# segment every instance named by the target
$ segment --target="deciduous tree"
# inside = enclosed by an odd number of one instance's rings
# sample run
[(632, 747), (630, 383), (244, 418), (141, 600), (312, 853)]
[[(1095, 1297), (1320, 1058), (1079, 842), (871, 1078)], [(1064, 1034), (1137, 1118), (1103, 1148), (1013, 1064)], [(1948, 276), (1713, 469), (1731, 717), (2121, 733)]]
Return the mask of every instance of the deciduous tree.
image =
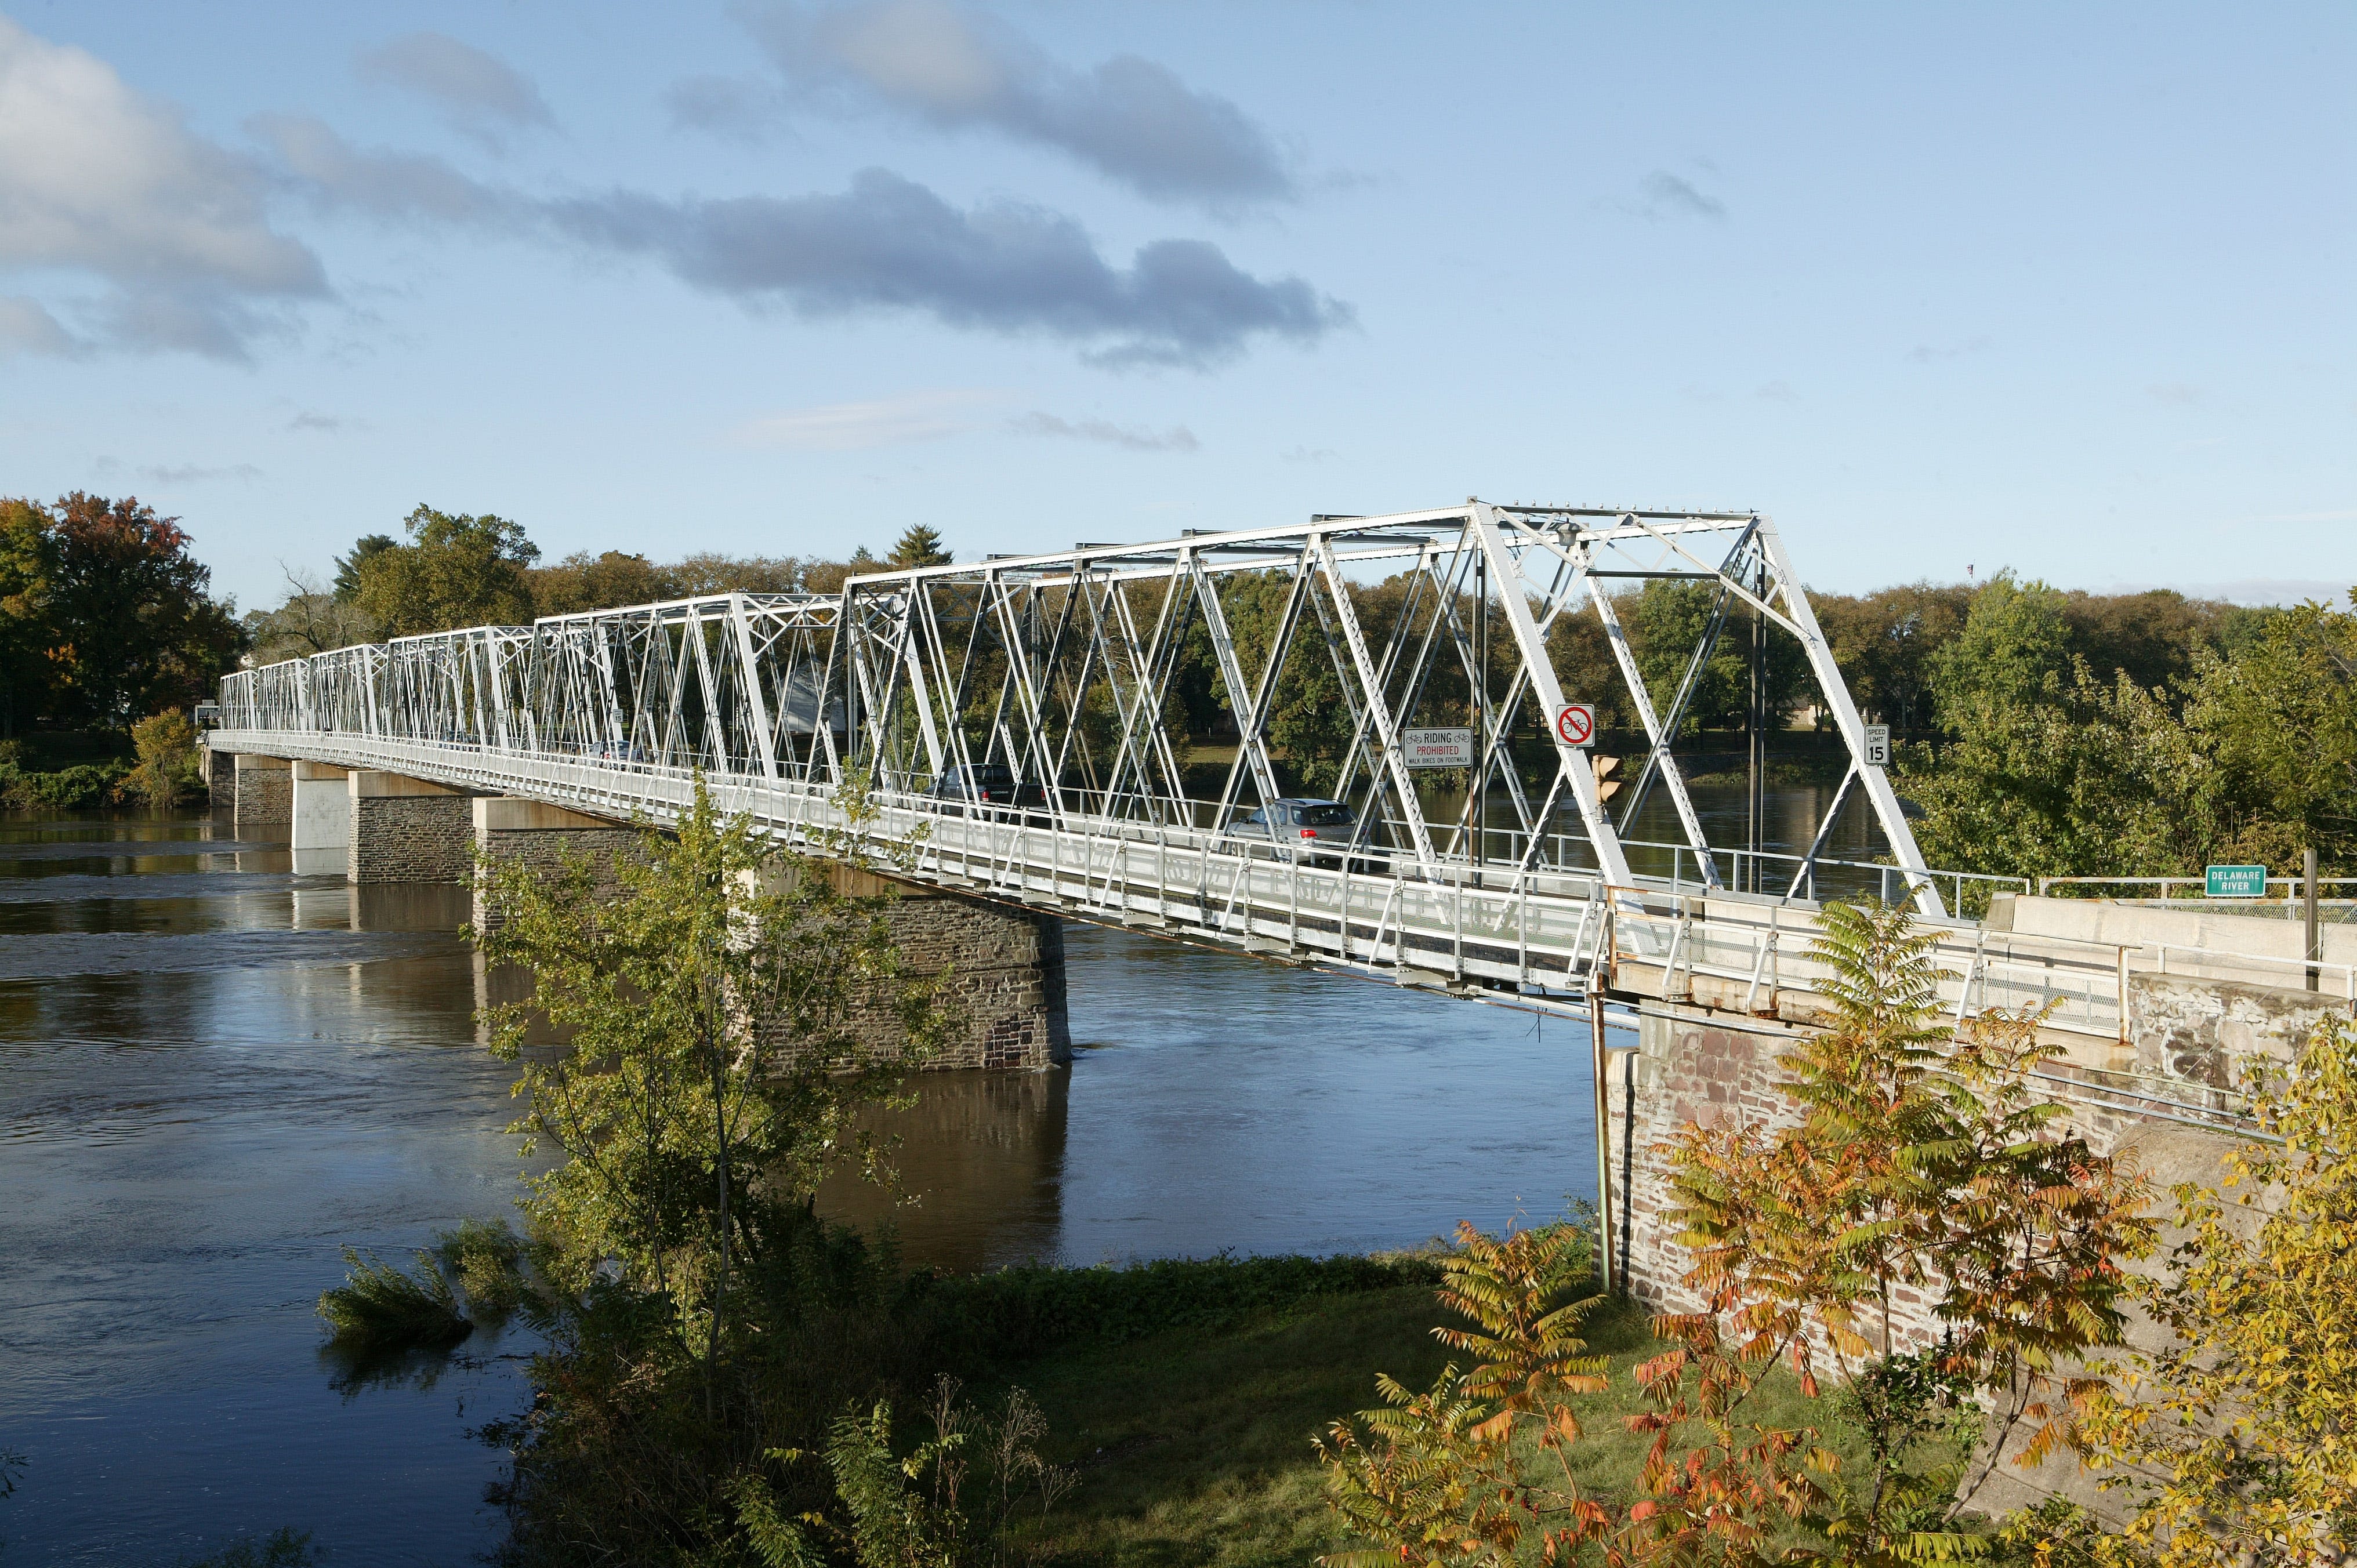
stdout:
[(377, 550), (358, 560), (356, 602), (389, 637), (399, 637), (477, 625), (531, 621), (534, 612), (525, 571), (541, 554), (519, 524), (492, 515), (448, 514), (420, 505), (404, 521), (410, 542)]
[(2137, 1285), (2138, 1304), (2169, 1337), (2164, 1348), (2120, 1358), (2114, 1380), (2093, 1398), (2081, 1425), (2086, 1450), (2136, 1506), (2123, 1536), (2100, 1546), (2115, 1563), (2151, 1551), (2164, 1568), (2311, 1568), (2344, 1563), (2357, 1534), (2357, 1283), (2350, 1251), (2357, 1229), (2357, 1030), (2332, 1019), (2316, 1029), (2288, 1070), (2262, 1079), (2252, 1108), (2255, 1134), (2226, 1159), (2224, 1193), (2190, 1185), (2178, 1189), (2178, 1224), (2184, 1233), (2162, 1273)]
[[(806, 1209), (825, 1171), (841, 1161), (877, 1155), (854, 1121), (860, 1108), (890, 1101), (940, 1036), (932, 983), (902, 972), (882, 900), (839, 894), (824, 865), (779, 849), (745, 819), (723, 816), (699, 776), (692, 806), (669, 836), (648, 836), (645, 857), (617, 860), (618, 887), (601, 890), (589, 862), (570, 859), (555, 875), (513, 861), (484, 867), (488, 896), (504, 918), (477, 936), (490, 962), (520, 965), (533, 976), (531, 1000), (492, 1011), (493, 1050), (522, 1066), (517, 1088), (531, 1108), (516, 1130), (566, 1158), (533, 1182), (528, 1207), (543, 1232), (560, 1239), (580, 1283), (601, 1259), (617, 1260), (630, 1287), (669, 1300), (680, 1344), (713, 1361), (731, 1340), (734, 1277), (780, 1230), (780, 1207)], [(831, 846), (856, 865), (863, 859), (867, 810), (853, 791), (850, 826)], [(524, 1032), (536, 1015), (565, 1035), (563, 1047), (526, 1052)], [(888, 1046), (859, 1027), (863, 1011), (898, 1024), (904, 1042)]]
[[(48, 674), (38, 720), (59, 727), (124, 730), (135, 717), (203, 700), (242, 647), (241, 632), (230, 608), (209, 596), (210, 571), (190, 554), (189, 537), (174, 518), (163, 518), (133, 498), (112, 500), (76, 490), (47, 510), (46, 581), (31, 635), (41, 643)], [(11, 539), (24, 539), (34, 520), (19, 510), (7, 529)]]

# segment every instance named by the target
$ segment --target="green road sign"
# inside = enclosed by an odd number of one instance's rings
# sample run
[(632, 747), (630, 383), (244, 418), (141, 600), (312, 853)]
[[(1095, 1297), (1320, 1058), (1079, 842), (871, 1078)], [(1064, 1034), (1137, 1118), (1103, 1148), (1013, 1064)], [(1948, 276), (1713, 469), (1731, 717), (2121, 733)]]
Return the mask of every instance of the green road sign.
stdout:
[(2266, 867), (2256, 865), (2212, 865), (2205, 867), (2205, 896), (2213, 898), (2258, 898), (2265, 897)]

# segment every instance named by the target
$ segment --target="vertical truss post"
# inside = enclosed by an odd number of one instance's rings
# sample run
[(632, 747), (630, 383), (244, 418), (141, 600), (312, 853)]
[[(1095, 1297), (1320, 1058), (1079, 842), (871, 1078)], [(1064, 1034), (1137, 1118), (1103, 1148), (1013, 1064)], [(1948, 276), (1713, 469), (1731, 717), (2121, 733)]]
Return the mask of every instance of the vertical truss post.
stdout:
[[(741, 592), (729, 595), (728, 612), (734, 632), (740, 673), (746, 693), (753, 741), (759, 751), (762, 776), (773, 783), (778, 778), (775, 736), (762, 689), (759, 662), (751, 633), (748, 608)], [(825, 718), (822, 713), (817, 721), (823, 725)]]

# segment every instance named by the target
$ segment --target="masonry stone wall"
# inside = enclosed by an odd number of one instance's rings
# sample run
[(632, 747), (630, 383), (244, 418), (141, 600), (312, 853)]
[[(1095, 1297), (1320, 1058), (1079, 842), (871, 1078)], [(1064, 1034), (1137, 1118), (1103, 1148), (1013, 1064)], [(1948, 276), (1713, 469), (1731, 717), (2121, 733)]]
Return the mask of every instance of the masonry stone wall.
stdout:
[[(955, 896), (930, 894), (901, 897), (891, 906), (888, 918), (905, 973), (939, 973), (945, 966), (952, 972), (944, 998), (959, 1020), (944, 1049), (926, 1064), (928, 1069), (1036, 1069), (1068, 1063), (1071, 1058), (1061, 921), (1051, 915)], [(896, 1044), (898, 1024), (880, 1007), (865, 1011), (854, 1029), (872, 1044)]]
[(214, 811), (233, 811), (236, 796), (236, 753), (211, 748), (207, 747), (209, 803)]
[(352, 823), (348, 865), (348, 880), (357, 884), (392, 884), (404, 883), (464, 885), (472, 881), (474, 838), (469, 797), (456, 794), (416, 796), (355, 795), (351, 800)]
[[(591, 868), (593, 895), (608, 896), (619, 886), (615, 868), (618, 858), (637, 858), (644, 854), (640, 832), (629, 826), (510, 829), (483, 827), (479, 820), (474, 822), (473, 847), (488, 860), (521, 864), (554, 875), (569, 858), (586, 860)], [(474, 920), (479, 929), (490, 929), (504, 922), (503, 912), (478, 882), (474, 898)]]
[[(2118, 1156), (2150, 1180), (2165, 1216), (2169, 1188), (2182, 1183), (2216, 1184), (2236, 1137), (2230, 1124), (2201, 1124), (2242, 1104), (2230, 1089), (2254, 1061), (2284, 1061), (2322, 1015), (2347, 1012), (2348, 1002), (2307, 992), (2172, 976), (2131, 976), (2132, 1070), (2102, 1071), (2057, 1060), (2042, 1088), (2066, 1109), (2068, 1129), (2085, 1137), (2095, 1152)], [(1700, 1311), (1706, 1303), (1684, 1279), (1695, 1262), (1666, 1220), (1672, 1165), (1665, 1147), (1691, 1124), (1714, 1127), (1731, 1121), (1772, 1130), (1799, 1121), (1799, 1109), (1780, 1091), (1781, 1062), (1802, 1031), (1796, 1026), (1691, 1009), (1660, 1008), (1641, 1017), (1638, 1049), (1612, 1058), (1606, 1098), (1611, 1207), (1608, 1218), (1629, 1293), (1655, 1313)], [(1972, 1504), (1990, 1513), (2060, 1495), (2114, 1518), (2121, 1498), (2101, 1492), (2068, 1455), (2027, 1470), (2010, 1462), (2024, 1438), (2018, 1436)], [(1919, 1349), (1937, 1339), (1932, 1288), (1897, 1293), (1896, 1348)], [(2157, 1348), (2158, 1332), (2140, 1323), (2130, 1329), (2131, 1345)], [(2142, 1270), (2163, 1267), (2171, 1235), (2162, 1249)]]
[(242, 837), (253, 829), (285, 828), (291, 824), (293, 783), (292, 765), (286, 760), (241, 753), (233, 756), (235, 777), (233, 818), (235, 830)]

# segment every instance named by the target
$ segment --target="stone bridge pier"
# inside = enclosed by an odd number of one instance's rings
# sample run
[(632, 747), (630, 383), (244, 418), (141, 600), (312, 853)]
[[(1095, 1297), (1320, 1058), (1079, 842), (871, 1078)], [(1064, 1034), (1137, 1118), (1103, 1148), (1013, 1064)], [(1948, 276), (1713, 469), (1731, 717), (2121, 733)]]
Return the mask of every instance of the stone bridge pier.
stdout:
[[(2170, 1214), (2169, 1189), (2180, 1182), (2217, 1187), (2224, 1157), (2241, 1140), (2222, 1090), (2254, 1058), (2282, 1063), (2325, 1015), (2350, 1013), (2346, 1000), (2296, 988), (2175, 974), (2134, 977), (2127, 1023), (2118, 1042), (2078, 1042), (2045, 1069), (2040, 1090), (2065, 1108), (2068, 1125), (2101, 1154), (2121, 1156), (2153, 1185), (2157, 1215)], [(1604, 1219), (1611, 1238), (1618, 1284), (1656, 1314), (1705, 1311), (1707, 1302), (1684, 1281), (1695, 1262), (1668, 1219), (1674, 1166), (1668, 1148), (1687, 1128), (1735, 1122), (1771, 1130), (1798, 1122), (1801, 1109), (1781, 1092), (1782, 1058), (1810, 1026), (1706, 1005), (1642, 1000), (1634, 1047), (1609, 1050), (1602, 1095), (1609, 1200)], [(2027, 1434), (2019, 1434), (1973, 1505), (1992, 1513), (2061, 1496), (2115, 1520), (2120, 1507), (2067, 1452), (2029, 1469), (2008, 1462)], [(1932, 1292), (1902, 1288), (1896, 1293), (1898, 1348), (1920, 1349), (1938, 1340)], [(2158, 1332), (2140, 1319), (2128, 1337), (2139, 1348), (2158, 1348)], [(2147, 1273), (2164, 1266), (2170, 1231), (2159, 1254), (2133, 1269)]]

